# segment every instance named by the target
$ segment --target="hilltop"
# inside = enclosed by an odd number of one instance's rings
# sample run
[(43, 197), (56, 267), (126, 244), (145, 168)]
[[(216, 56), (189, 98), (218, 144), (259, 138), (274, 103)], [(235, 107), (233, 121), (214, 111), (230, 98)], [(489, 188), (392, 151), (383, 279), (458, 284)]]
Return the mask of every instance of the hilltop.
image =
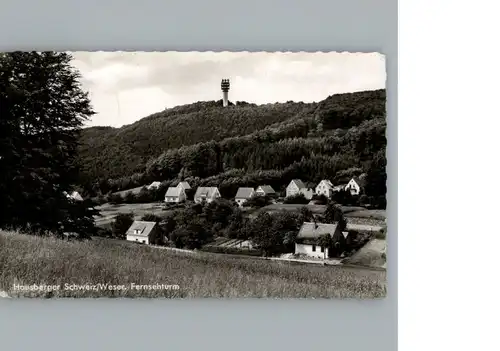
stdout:
[(221, 101), (199, 102), (167, 109), (120, 128), (102, 127), (92, 127), (83, 130), (80, 137), (79, 160), (82, 167), (81, 182), (90, 193), (103, 193), (127, 189), (145, 184), (154, 180), (169, 181), (189, 179), (196, 184), (229, 184), (228, 194), (241, 184), (250, 185), (265, 181), (281, 190), (286, 182), (295, 177), (311, 183), (324, 178), (341, 181), (355, 174), (371, 172), (371, 184), (375, 184), (369, 195), (374, 196), (385, 196), (386, 100), (385, 89), (333, 95), (314, 103), (293, 102), (258, 105), (241, 102), (223, 109)]

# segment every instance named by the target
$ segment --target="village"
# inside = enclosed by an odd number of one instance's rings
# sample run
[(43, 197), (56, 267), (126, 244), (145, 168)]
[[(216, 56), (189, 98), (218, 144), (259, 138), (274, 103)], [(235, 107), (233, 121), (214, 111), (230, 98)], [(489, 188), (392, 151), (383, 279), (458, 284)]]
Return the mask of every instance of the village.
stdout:
[[(6, 144), (15, 148), (2, 154), (2, 205), (5, 210), (0, 213), (0, 267), (3, 271), (0, 287), (8, 296), (81, 297), (121, 296), (126, 297), (318, 297), (380, 297), (386, 294), (386, 234), (387, 230), (386, 117), (383, 59), (366, 57), (377, 64), (379, 85), (338, 91), (330, 87), (334, 77), (324, 79), (324, 89), (312, 89), (314, 96), (282, 94), (267, 78), (264, 83), (273, 93), (258, 99), (254, 88), (245, 87), (241, 74), (253, 81), (261, 61), (251, 53), (247, 59), (253, 73), (242, 70), (210, 72), (211, 77), (198, 77), (186, 87), (204, 87), (205, 96), (189, 92), (180, 100), (165, 101), (141, 111), (134, 109), (148, 105), (141, 98), (126, 108), (119, 108), (127, 99), (103, 98), (103, 102), (117, 105), (116, 121), (107, 120), (99, 99), (87, 97), (86, 91), (96, 92), (104, 85), (79, 78), (77, 72), (88, 78), (98, 53), (89, 57), (80, 54), (31, 52), (8, 55), (3, 58), (9, 72), (25, 72), (11, 82), (13, 93), (26, 84), (25, 89), (6, 97), (13, 106), (23, 100), (23, 108), (9, 111), (12, 122), (6, 124)], [(18, 292), (12, 287), (39, 283), (56, 284), (163, 284), (180, 286), (176, 291), (114, 291), (39, 293)], [(72, 100), (60, 101), (50, 92), (67, 86), (65, 77), (74, 82), (73, 96), (81, 97), (66, 121), (37, 117), (30, 102), (34, 98), (43, 100), (37, 111), (51, 111), (53, 105), (64, 107)], [(148, 55), (142, 53), (137, 56), (117, 57), (112, 60), (138, 59), (145, 70), (154, 69)], [(33, 68), (46, 61), (47, 74), (62, 81), (53, 85)], [(199, 59), (207, 64), (226, 60), (219, 52)], [(170, 82), (175, 91), (180, 85), (167, 74), (161, 76), (162, 84)], [(230, 79), (235, 82), (233, 98), (229, 99)], [(173, 60), (163, 58), (159, 67), (168, 67)], [(46, 87), (36, 92), (29, 90), (35, 86)], [(68, 134), (65, 128), (70, 125), (75, 129)]]
[[(293, 179), (281, 194), (271, 186), (263, 184), (256, 187), (240, 187), (230, 201), (250, 218), (256, 218), (258, 214), (264, 212), (273, 213), (309, 211), (313, 214), (307, 221), (302, 221), (294, 239), (293, 252), (277, 255), (273, 259), (287, 260), (300, 262), (338, 265), (343, 263), (375, 268), (384, 268), (386, 264), (385, 259), (386, 246), (385, 242), (386, 220), (384, 210), (372, 210), (357, 206), (340, 206), (346, 219), (345, 224), (334, 221), (323, 223), (315, 219), (326, 210), (327, 203), (332, 203), (336, 193), (345, 192), (356, 198), (363, 194), (365, 182), (363, 175), (352, 177), (347, 184), (334, 185), (330, 180), (323, 179), (314, 187), (308, 187), (301, 179)], [(95, 219), (98, 226), (110, 228), (120, 213), (133, 213), (133, 221), (126, 231), (123, 237), (127, 242), (177, 250), (168, 233), (162, 230), (166, 222), (159, 220), (168, 209), (188, 204), (208, 205), (223, 199), (217, 186), (200, 186), (194, 191), (188, 181), (179, 181), (177, 185), (168, 187), (165, 193), (163, 203), (104, 205), (98, 207), (102, 214)], [(201, 250), (214, 253), (259, 256), (258, 246), (249, 238), (228, 238), (221, 235), (206, 243)], [(159, 190), (163, 182), (155, 181), (143, 187), (121, 192), (124, 197), (134, 192)], [(76, 191), (66, 196), (77, 201), (83, 201), (82, 196)], [(159, 216), (155, 220), (144, 220), (141, 215), (155, 214)]]

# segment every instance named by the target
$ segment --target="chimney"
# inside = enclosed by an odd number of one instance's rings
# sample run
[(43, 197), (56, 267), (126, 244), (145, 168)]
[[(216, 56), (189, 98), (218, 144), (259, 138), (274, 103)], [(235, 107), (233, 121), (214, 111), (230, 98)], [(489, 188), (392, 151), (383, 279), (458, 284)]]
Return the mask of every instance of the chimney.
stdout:
[(230, 84), (229, 79), (222, 79), (221, 84), (221, 89), (223, 93), (223, 107), (227, 107), (228, 105), (228, 92), (230, 88)]

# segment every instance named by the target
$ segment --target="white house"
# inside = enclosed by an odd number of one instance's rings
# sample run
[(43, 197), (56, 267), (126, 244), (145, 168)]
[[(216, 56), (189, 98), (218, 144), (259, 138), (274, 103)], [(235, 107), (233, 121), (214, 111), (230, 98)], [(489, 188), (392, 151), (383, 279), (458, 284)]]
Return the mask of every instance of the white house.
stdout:
[(330, 256), (329, 247), (320, 247), (317, 242), (320, 236), (327, 234), (331, 235), (333, 243), (340, 241), (345, 241), (345, 238), (337, 223), (331, 224), (308, 222), (304, 222), (297, 236), (295, 246), (295, 254), (301, 254), (318, 258), (327, 258)]
[(351, 195), (359, 195), (361, 191), (365, 184), (365, 182), (364, 180), (359, 178), (360, 177), (353, 177), (347, 184), (345, 187), (346, 192), (347, 191), (350, 191)]
[(220, 193), (217, 187), (198, 187), (195, 194), (194, 198), (194, 202), (199, 203), (206, 201), (208, 204), (216, 199), (221, 197)]
[(235, 200), (240, 207), (242, 207), (245, 202), (253, 196), (254, 196), (255, 192), (253, 188), (245, 187), (240, 187), (237, 192), (236, 197), (235, 195)]
[(330, 180), (323, 180), (316, 186), (315, 191), (316, 195), (321, 196), (319, 195), (323, 195), (327, 197), (328, 198), (330, 198), (333, 192), (333, 185)]
[(152, 182), (149, 186), (148, 184), (147, 188), (149, 190), (157, 189), (161, 186), (161, 182), (157, 181)]
[(185, 190), (190, 190), (191, 188), (188, 182), (184, 181), (180, 182), (179, 183), (177, 186), (177, 187), (182, 188)]
[(260, 186), (256, 189), (255, 194), (259, 196), (274, 196), (276, 193), (274, 189), (271, 186), (267, 185), (264, 185)]
[(308, 189), (303, 182), (299, 179), (293, 179), (289, 184), (286, 189), (286, 197), (288, 197), (295, 196), (299, 194), (303, 194), (305, 198), (309, 200), (312, 199), (314, 193), (312, 189)]
[(74, 191), (70, 194), (69, 194), (66, 192), (64, 192), (67, 198), (76, 201), (83, 201), (83, 199), (80, 194), (76, 191)]
[(126, 233), (126, 240), (129, 241), (136, 242), (144, 244), (155, 244), (159, 237), (159, 229), (158, 225), (154, 222), (144, 221), (134, 221)]
[(180, 187), (169, 187), (165, 195), (165, 202), (168, 203), (178, 203), (182, 202), (186, 200), (186, 195), (184, 189)]

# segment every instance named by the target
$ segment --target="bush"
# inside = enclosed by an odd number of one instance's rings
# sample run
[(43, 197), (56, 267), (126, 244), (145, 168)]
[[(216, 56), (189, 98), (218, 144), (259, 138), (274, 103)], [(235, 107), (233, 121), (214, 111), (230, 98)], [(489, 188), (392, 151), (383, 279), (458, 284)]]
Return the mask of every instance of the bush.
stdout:
[(98, 227), (97, 229), (96, 236), (100, 237), (111, 238), (113, 235), (112, 231), (110, 229), (106, 228)]
[(282, 203), (287, 204), (308, 204), (309, 202), (309, 200), (305, 198), (306, 197), (302, 194), (299, 194), (285, 198), (284, 202)]
[(328, 199), (324, 194), (318, 195), (314, 194), (312, 200), (313, 200), (319, 205), (326, 205), (328, 203)]
[(386, 229), (383, 229), (379, 231), (375, 234), (375, 238), (378, 239), (386, 239)]
[(120, 194), (111, 194), (109, 197), (109, 202), (112, 204), (119, 204), (123, 203), (123, 199), (124, 200)]
[(136, 199), (136, 196), (130, 191), (129, 191), (125, 194), (124, 201), (126, 203), (134, 203)]
[(270, 197), (268, 196), (262, 196), (256, 195), (246, 201), (243, 206), (244, 207), (261, 208), (270, 205), (272, 202)]
[(367, 195), (364, 194), (359, 197), (359, 204), (362, 206), (371, 205), (370, 200)]
[(130, 227), (134, 221), (134, 217), (133, 213), (120, 213), (122, 214), (118, 214), (113, 223), (112, 232), (114, 237), (125, 239), (126, 235), (126, 232)]
[(145, 221), (152, 222), (160, 223), (162, 220), (162, 218), (152, 213), (147, 213), (141, 217), (141, 221)]

